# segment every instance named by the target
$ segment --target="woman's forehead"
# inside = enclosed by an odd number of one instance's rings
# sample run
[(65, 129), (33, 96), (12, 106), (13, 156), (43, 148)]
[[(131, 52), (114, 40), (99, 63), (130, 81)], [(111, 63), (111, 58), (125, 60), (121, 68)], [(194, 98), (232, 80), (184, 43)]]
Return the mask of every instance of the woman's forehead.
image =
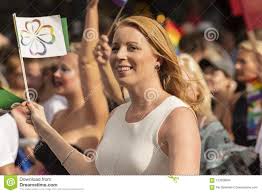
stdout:
[(135, 27), (126, 25), (120, 25), (116, 30), (113, 39), (113, 43), (117, 43), (134, 42), (141, 43), (146, 41), (146, 39), (144, 35)]

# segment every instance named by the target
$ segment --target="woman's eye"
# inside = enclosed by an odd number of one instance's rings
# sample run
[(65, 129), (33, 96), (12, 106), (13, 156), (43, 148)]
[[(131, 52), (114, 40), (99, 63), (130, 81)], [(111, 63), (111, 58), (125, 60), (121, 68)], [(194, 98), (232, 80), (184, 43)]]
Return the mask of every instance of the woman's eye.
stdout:
[(114, 52), (114, 53), (118, 51), (120, 49), (117, 47), (112, 47), (112, 52)]
[(57, 71), (58, 69), (58, 67), (57, 66), (53, 66), (52, 68), (51, 66), (51, 70), (53, 73)]
[(63, 67), (60, 69), (64, 72), (70, 71), (69, 70), (69, 68), (65, 67)]
[(135, 46), (128, 46), (128, 51), (134, 51), (139, 49)]

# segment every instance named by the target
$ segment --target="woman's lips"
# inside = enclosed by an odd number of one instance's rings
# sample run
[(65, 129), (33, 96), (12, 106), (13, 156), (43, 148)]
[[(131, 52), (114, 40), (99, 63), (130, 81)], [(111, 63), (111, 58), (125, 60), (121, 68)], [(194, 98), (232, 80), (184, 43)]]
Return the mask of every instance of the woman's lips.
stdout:
[(53, 83), (55, 87), (59, 87), (63, 86), (63, 82), (61, 81), (54, 80)]
[(134, 68), (132, 66), (120, 65), (116, 67), (116, 69), (118, 73), (122, 73), (127, 72), (132, 70)]

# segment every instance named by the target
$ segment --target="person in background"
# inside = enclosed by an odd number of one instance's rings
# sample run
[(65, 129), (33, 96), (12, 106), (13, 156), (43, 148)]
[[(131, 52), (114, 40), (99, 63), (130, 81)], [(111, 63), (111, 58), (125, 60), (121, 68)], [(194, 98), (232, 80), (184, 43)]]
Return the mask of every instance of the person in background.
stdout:
[[(12, 116), (9, 114), (5, 114), (0, 120), (2, 127), (8, 127), (10, 131), (19, 131), (19, 144), (16, 145), (18, 149), (16, 158), (15, 163), (21, 170), (15, 170), (20, 174), (24, 174), (31, 173), (32, 169), (32, 166), (38, 164), (34, 157), (33, 151), (34, 147), (38, 140), (38, 136), (33, 128), (29, 128), (23, 118), (25, 115), (22, 108), (18, 107), (12, 110)], [(43, 60), (35, 59), (25, 59), (25, 65), (30, 95), (32, 97), (31, 100), (36, 100), (41, 102), (40, 97), (41, 99), (41, 89), (44, 82), (42, 74), (42, 68), (44, 67)], [(13, 70), (18, 70), (21, 74), (21, 68), (19, 60), (14, 60), (19, 58), (15, 55), (8, 56), (8, 60), (12, 61), (11, 63), (7, 63), (7, 69), (6, 73), (9, 78), (14, 78)], [(24, 82), (21, 78), (17, 79), (17, 78), (11, 81), (12, 88), (17, 88), (16, 83), (19, 82), (18, 85), (20, 85), (19, 81)], [(6, 143), (7, 148), (8, 147), (13, 143)], [(20, 97), (24, 97), (24, 91), (22, 96), (20, 93)], [(25, 89), (21, 85), (21, 90)], [(12, 89), (17, 93), (16, 90)], [(43, 91), (46, 92), (47, 90)]]
[(196, 110), (197, 117), (199, 122), (199, 126), (201, 139), (201, 165), (200, 170), (202, 175), (234, 175), (251, 174), (249, 168), (256, 159), (256, 153), (243, 146), (236, 145), (230, 138), (230, 136), (221, 123), (212, 112), (211, 103), (211, 99), (212, 95), (206, 82), (203, 75), (202, 71), (200, 67), (189, 54), (181, 54), (179, 57), (182, 70), (184, 78), (189, 82), (192, 82), (192, 87), (188, 87), (187, 90), (188, 94), (194, 98), (197, 99), (202, 96), (205, 96), (202, 103), (199, 104)]
[(38, 102), (43, 105), (48, 122), (51, 123), (56, 113), (67, 108), (68, 105), (67, 100), (65, 97), (57, 94), (54, 85), (54, 81), (53, 72), (56, 67), (58, 64), (58, 58), (49, 58), (44, 60), (43, 64), (44, 66), (42, 72), (42, 81), (43, 83), (39, 91)]
[(19, 139), (18, 130), (16, 126), (16, 122), (14, 120), (10, 115), (11, 114), (5, 114), (1, 116), (0, 117), (0, 156), (0, 175), (2, 175), (21, 174), (20, 170), (15, 166), (15, 162), (18, 150), (19, 143)]
[(250, 41), (244, 41), (239, 44), (239, 49), (236, 64), (235, 63), (236, 71), (236, 76), (237, 80), (245, 84), (245, 92), (242, 98), (237, 101), (235, 107), (236, 108), (235, 115), (235, 121), (233, 124), (233, 132), (238, 136), (237, 143), (243, 143), (249, 146), (255, 146), (259, 128), (261, 123), (262, 117), (262, 83), (259, 77), (259, 65), (261, 65), (258, 58), (262, 56), (262, 41), (257, 40), (255, 43), (257, 53), (255, 52)]
[(194, 59), (198, 63), (203, 59), (205, 50), (206, 50), (206, 41), (204, 38), (204, 34), (201, 32), (195, 31), (197, 32), (192, 32), (187, 34), (183, 36), (179, 42), (179, 50), (183, 53), (187, 53), (191, 55)]
[(7, 89), (9, 88), (8, 82), (7, 81), (2, 72), (0, 70), (0, 87)]
[(231, 139), (234, 140), (234, 135), (232, 129), (233, 120), (234, 108), (235, 103), (240, 96), (241, 96), (241, 92), (237, 92), (237, 83), (234, 79), (235, 70), (232, 62), (229, 56), (224, 52), (222, 48), (214, 44), (208, 44), (205, 52), (205, 56), (199, 63), (204, 73), (205, 79), (210, 90), (213, 95), (212, 99), (212, 107), (213, 111), (216, 116), (221, 122), (225, 128), (228, 132)]
[(229, 30), (224, 28), (219, 31), (219, 36), (218, 41), (221, 46), (225, 49), (230, 56), (234, 64), (236, 62), (237, 50), (236, 39), (233, 32)]
[(232, 126), (234, 117), (234, 105), (240, 96), (241, 98), (241, 93), (239, 90), (238, 85), (234, 79), (234, 73), (235, 69), (231, 59), (227, 52), (219, 45), (213, 42), (208, 42), (205, 38), (204, 33), (200, 32), (192, 32), (182, 37), (179, 43), (179, 47), (181, 52), (190, 54), (200, 65), (204, 72), (207, 83), (213, 95), (213, 110), (215, 115), (221, 122), (228, 132), (231, 139), (235, 137), (232, 130)]
[(9, 84), (9, 88), (11, 92), (12, 92), (18, 96), (24, 98), (24, 85), (22, 72), (20, 62), (20, 60), (17, 52), (13, 52), (7, 57), (3, 65), (4, 65), (5, 70), (5, 74), (4, 74)]
[(0, 33), (0, 48), (7, 46), (10, 44), (10, 41), (4, 34)]
[[(29, 159), (23, 162), (24, 158), (28, 156), (32, 157), (33, 153), (31, 145), (35, 145), (38, 140), (38, 136), (34, 130), (35, 129), (28, 129), (28, 127), (25, 127), (26, 121), (21, 121), (25, 114), (21, 108), (17, 108), (11, 117), (10, 114), (5, 114), (0, 121), (3, 128), (8, 126), (11, 131), (18, 131), (19, 135), (19, 143), (17, 147), (18, 148), (17, 155), (15, 162), (15, 164), (19, 166), (20, 170), (20, 174), (27, 173), (30, 169), (32, 165), (32, 161)], [(11, 92), (22, 98), (25, 98), (25, 95), (22, 71), (21, 69), (20, 60), (17, 53), (14, 51), (9, 55), (4, 63), (5, 70), (5, 74), (10, 87), (9, 88)], [(33, 87), (35, 90), (35, 95), (37, 95), (37, 91), (42, 83), (42, 78), (41, 65), (35, 60), (28, 62), (28, 60), (25, 60), (25, 64), (28, 81), (28, 85), (31, 89), (31, 91)], [(30, 141), (30, 145), (20, 146), (20, 142), (25, 140)], [(13, 145), (10, 142), (7, 146)]]

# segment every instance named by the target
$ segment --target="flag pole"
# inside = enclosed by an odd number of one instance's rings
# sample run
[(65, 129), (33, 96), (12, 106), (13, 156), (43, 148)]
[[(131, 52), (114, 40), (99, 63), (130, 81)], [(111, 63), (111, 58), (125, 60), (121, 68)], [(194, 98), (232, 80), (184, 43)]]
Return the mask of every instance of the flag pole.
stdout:
[(14, 26), (16, 34), (18, 46), (19, 57), (20, 59), (21, 66), (23, 77), (23, 79), (25, 87), (26, 98), (28, 102), (30, 101), (30, 97), (29, 92), (27, 81), (25, 69), (24, 62), (21, 52), (21, 48), (20, 47), (18, 34), (16, 22), (16, 13), (13, 13), (13, 18)]
[(126, 3), (121, 7), (121, 8), (113, 22), (108, 32), (107, 31), (107, 35), (108, 37), (111, 33), (114, 27), (114, 26), (119, 19), (123, 10), (124, 10)]

